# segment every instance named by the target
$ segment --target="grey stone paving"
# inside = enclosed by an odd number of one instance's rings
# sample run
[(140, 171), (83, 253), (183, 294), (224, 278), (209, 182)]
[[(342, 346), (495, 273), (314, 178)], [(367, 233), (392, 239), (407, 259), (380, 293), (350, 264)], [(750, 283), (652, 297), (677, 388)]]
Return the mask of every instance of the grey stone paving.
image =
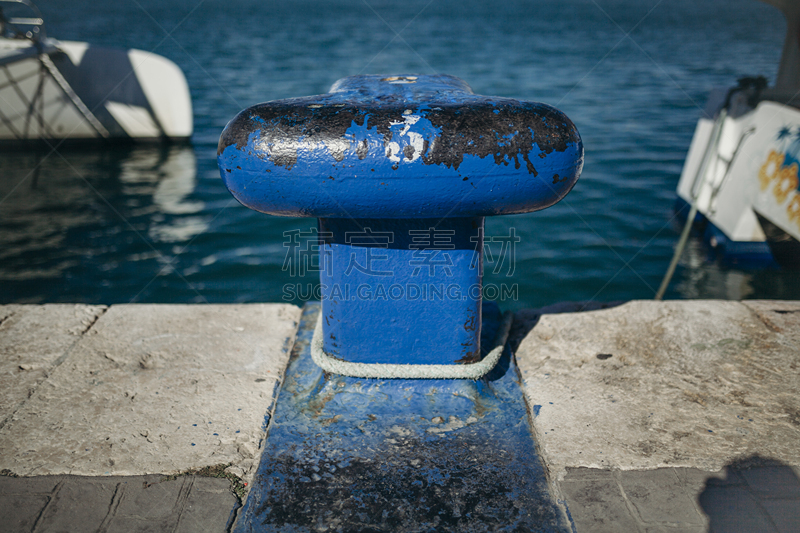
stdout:
[[(66, 329), (74, 322), (71, 306), (66, 320), (52, 320), (51, 326), (28, 326), (16, 335), (17, 324), (30, 315), (41, 316), (38, 322), (44, 324), (47, 316), (59, 319), (64, 307), (19, 306), (0, 326), (0, 350), (11, 352), (39, 336), (60, 342), (31, 342), (26, 360), (33, 360), (39, 351), (51, 353), (46, 360), (59, 359), (61, 364), (49, 368), (35, 388), (18, 398), (22, 403), (6, 413), (4, 425), (0, 429), (0, 470), (6, 469), (18, 475), (116, 475), (171, 474), (225, 463), (232, 473), (247, 481), (252, 475), (265, 434), (265, 426), (293, 341), (301, 309), (283, 304), (215, 305), (139, 305), (110, 306), (92, 325), (79, 331), (77, 343)], [(0, 389), (29, 387), (25, 372), (0, 373)]]
[(591, 312), (577, 312), (582, 304), (566, 304), (518, 313), (512, 340), (533, 417), (534, 430), (557, 497), (566, 503), (577, 532), (800, 532), (800, 485), (797, 467), (800, 463), (800, 303), (796, 302), (762, 301), (730, 302), (717, 301), (661, 302), (635, 301), (605, 309), (596, 304)]
[(0, 477), (0, 531), (9, 533), (116, 532), (224, 532), (229, 526), (239, 505), (227, 479), (187, 476), (170, 479), (159, 476), (108, 477), (44, 476), (29, 478)]
[[(121, 305), (112, 307), (75, 305), (0, 305), (0, 532), (104, 532), (157, 531), (184, 532), (225, 531), (239, 505), (238, 497), (253, 474), (266, 433), (266, 425), (295, 334), (300, 308), (282, 304), (252, 304), (244, 305)], [(184, 474), (206, 469), (232, 480)]]
[(0, 305), (0, 392), (0, 429), (4, 426), (10, 417), (65, 359), (80, 338), (106, 310), (106, 306), (90, 306), (78, 304), (50, 304), (41, 306), (27, 305)]
[[(614, 308), (567, 315), (552, 314), (579, 309), (579, 304), (519, 312), (511, 343), (516, 352), (540, 450), (549, 473), (552, 490), (569, 511), (576, 533), (631, 532), (800, 532), (800, 360), (800, 303), (765, 301), (729, 302), (634, 302)], [(272, 391), (281, 378), (299, 309), (288, 306), (11, 306), (0, 306), (0, 532), (226, 531), (239, 505), (229, 480), (184, 474), (199, 467), (232, 464), (226, 473), (247, 481), (263, 446), (264, 416), (272, 409)], [(206, 422), (237, 421), (247, 428), (245, 437), (213, 440), (196, 419)], [(113, 439), (119, 455), (96, 445), (100, 433)], [(231, 402), (243, 405), (220, 419), (215, 415)]]
[[(534, 413), (533, 426), (543, 457), (556, 478), (569, 466), (626, 470), (683, 467), (717, 471), (736, 460), (756, 455), (794, 465), (800, 464), (800, 351), (793, 340), (800, 329), (800, 315), (794, 302), (738, 302), (708, 301), (632, 301), (613, 308), (586, 312), (532, 315), (518, 314), (520, 325), (528, 329), (516, 352), (527, 398)], [(763, 307), (759, 314), (752, 309), (756, 305)]]
[(800, 482), (797, 469), (771, 461), (751, 460), (741, 464), (734, 464), (719, 472), (713, 473), (691, 468), (665, 468), (641, 471), (626, 471), (583, 468), (570, 468), (557, 486), (566, 502), (577, 532), (616, 533), (694, 532), (729, 533), (797, 533), (800, 529)]

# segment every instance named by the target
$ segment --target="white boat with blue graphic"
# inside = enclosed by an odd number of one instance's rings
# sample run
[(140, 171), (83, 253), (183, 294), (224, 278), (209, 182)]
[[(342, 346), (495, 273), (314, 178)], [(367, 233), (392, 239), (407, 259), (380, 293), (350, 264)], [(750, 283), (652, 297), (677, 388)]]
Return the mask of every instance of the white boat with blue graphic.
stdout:
[(800, 16), (800, 0), (763, 0), (781, 9), (787, 20), (787, 33), (776, 83), (769, 88), (764, 77), (742, 79), (737, 87), (712, 92), (706, 111), (707, 118), (701, 118), (697, 125), (678, 186), (678, 209), (683, 213), (690, 204), (690, 217), (702, 227), (708, 244), (727, 262), (743, 265), (777, 264), (785, 268), (800, 268), (800, 191), (798, 187), (798, 166), (800, 162)]
[(160, 56), (143, 51), (100, 48), (81, 42), (58, 41), (45, 36), (43, 19), (37, 8), (28, 0), (0, 0), (0, 143), (24, 143), (40, 140), (117, 140), (140, 141), (185, 140), (192, 135), (192, 108), (187, 82), (181, 70), (172, 62)]

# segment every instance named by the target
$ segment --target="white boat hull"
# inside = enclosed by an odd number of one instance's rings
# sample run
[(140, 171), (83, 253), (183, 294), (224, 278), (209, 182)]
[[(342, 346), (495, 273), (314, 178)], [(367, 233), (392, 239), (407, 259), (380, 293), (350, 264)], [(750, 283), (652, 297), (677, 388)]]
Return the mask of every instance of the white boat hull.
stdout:
[[(798, 165), (800, 161), (800, 110), (790, 106), (771, 101), (761, 101), (754, 109), (735, 118), (721, 112), (716, 121), (701, 119), (698, 123), (678, 187), (678, 195), (686, 204), (697, 203), (697, 211), (712, 225), (708, 234), (711, 246), (722, 246), (726, 255), (748, 261), (747, 254), (754, 255), (748, 259), (758, 260), (757, 255), (763, 255), (768, 247), (775, 256), (775, 241), (792, 242), (800, 241), (800, 192), (798, 188)], [(780, 262), (785, 262), (784, 257), (775, 257)]]
[(27, 40), (0, 38), (0, 141), (23, 142), (45, 139), (158, 141), (189, 139), (193, 130), (191, 101), (185, 77), (176, 65), (163, 57), (137, 50), (121, 50), (93, 47), (85, 43), (47, 40), (41, 54)]

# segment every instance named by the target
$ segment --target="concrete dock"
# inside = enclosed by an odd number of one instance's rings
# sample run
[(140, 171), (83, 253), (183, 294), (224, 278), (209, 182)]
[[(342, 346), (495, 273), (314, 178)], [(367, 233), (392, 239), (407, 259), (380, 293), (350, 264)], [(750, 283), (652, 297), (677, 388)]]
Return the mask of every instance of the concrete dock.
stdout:
[[(7, 305), (0, 308), (0, 531), (226, 531), (236, 529), (239, 511), (249, 494), (263, 449), (269, 445), (268, 431), (299, 323), (302, 309), (282, 304), (241, 305)], [(779, 301), (636, 301), (594, 306), (567, 304), (517, 312), (508, 345), (515, 355), (536, 444), (551, 495), (566, 517), (564, 530), (581, 532), (730, 531), (800, 531), (800, 348), (800, 303)], [(337, 531), (335, 521), (311, 528), (315, 531)]]

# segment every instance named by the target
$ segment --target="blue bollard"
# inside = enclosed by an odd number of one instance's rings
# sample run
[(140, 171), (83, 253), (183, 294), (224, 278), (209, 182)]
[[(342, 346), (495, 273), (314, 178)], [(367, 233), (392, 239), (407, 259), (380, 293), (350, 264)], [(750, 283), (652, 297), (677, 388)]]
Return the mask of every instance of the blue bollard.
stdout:
[[(218, 162), (223, 180), (235, 198), (247, 207), (275, 216), (319, 217), (322, 292), (321, 349), (330, 360), (361, 365), (443, 365), (451, 367), (477, 365), (481, 358), (481, 286), (484, 216), (531, 212), (551, 206), (567, 194), (578, 179), (583, 163), (583, 146), (576, 128), (563, 113), (545, 104), (475, 95), (464, 81), (449, 75), (427, 76), (353, 76), (337, 81), (328, 94), (269, 102), (242, 111), (225, 128), (218, 146)], [(370, 376), (357, 370), (338, 373)]]
[(251, 490), (234, 527), (235, 531), (363, 530), (388, 531), (569, 531), (569, 513), (551, 494), (527, 418), (539, 411), (525, 405), (512, 352), (504, 347), (511, 316), (481, 298), (483, 228), (485, 216), (529, 212), (552, 205), (569, 192), (582, 170), (583, 146), (574, 125), (559, 111), (542, 104), (474, 95), (464, 81), (448, 76), (356, 76), (337, 81), (329, 94), (265, 103), (243, 111), (229, 123), (221, 137), (217, 156), (222, 176), (231, 193), (246, 206), (272, 215), (319, 217), (322, 303), (306, 303), (277, 404), (269, 415), (268, 438)]

